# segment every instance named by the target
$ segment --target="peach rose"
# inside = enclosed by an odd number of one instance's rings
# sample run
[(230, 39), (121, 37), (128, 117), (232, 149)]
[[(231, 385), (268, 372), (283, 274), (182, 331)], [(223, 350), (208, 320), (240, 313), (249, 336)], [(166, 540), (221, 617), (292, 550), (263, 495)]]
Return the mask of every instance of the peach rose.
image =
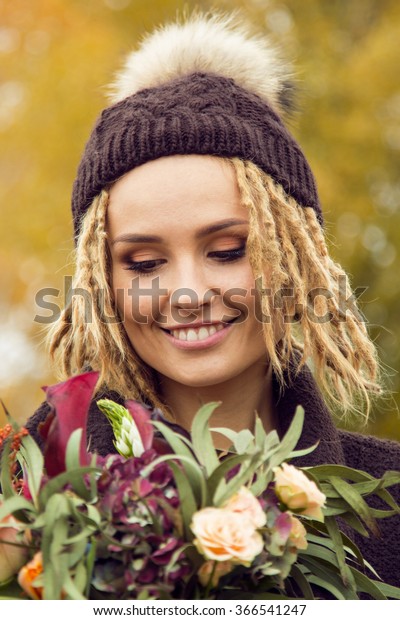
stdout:
[(243, 485), (235, 495), (230, 498), (223, 508), (242, 515), (248, 517), (255, 528), (262, 528), (266, 523), (266, 515), (258, 499)]
[(211, 587), (217, 587), (218, 584), (221, 577), (228, 574), (232, 571), (234, 564), (230, 561), (219, 561), (209, 560), (203, 564), (198, 571), (198, 575), (200, 583), (205, 587), (209, 584), (210, 578), (212, 574)]
[(18, 575), (18, 582), (21, 587), (31, 599), (38, 600), (43, 600), (43, 588), (34, 586), (32, 584), (37, 577), (43, 573), (43, 560), (41, 552), (37, 552), (31, 561), (21, 568)]
[(210, 507), (201, 510), (194, 514), (191, 526), (196, 538), (194, 542), (199, 552), (207, 558), (212, 560), (225, 561), (247, 565), (263, 550), (263, 539), (249, 519), (241, 513), (233, 512), (224, 508), (214, 508)]
[(275, 477), (275, 491), (277, 496), (288, 509), (298, 512), (303, 515), (311, 517), (316, 520), (323, 521), (324, 517), (322, 510), (327, 497), (319, 490), (315, 483), (308, 478), (302, 471), (291, 465), (284, 463), (281, 466), (274, 469)]
[(5, 582), (9, 580), (16, 575), (19, 569), (24, 563), (26, 560), (28, 551), (24, 547), (14, 546), (14, 544), (21, 544), (22, 542), (18, 535), (18, 521), (11, 515), (1, 521), (2, 524), (8, 524), (8, 527), (0, 527), (0, 583)]
[(299, 519), (292, 515), (290, 515), (291, 523), (291, 529), (289, 535), (289, 540), (292, 546), (299, 550), (306, 549), (308, 545), (306, 538), (306, 530), (304, 526)]

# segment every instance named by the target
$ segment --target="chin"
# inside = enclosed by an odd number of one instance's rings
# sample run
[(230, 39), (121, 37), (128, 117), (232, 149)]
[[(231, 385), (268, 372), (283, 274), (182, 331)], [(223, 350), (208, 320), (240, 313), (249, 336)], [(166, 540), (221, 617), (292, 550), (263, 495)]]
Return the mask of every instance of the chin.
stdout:
[(211, 372), (208, 368), (207, 371), (203, 373), (199, 372), (188, 375), (174, 375), (170, 374), (164, 376), (178, 384), (192, 388), (207, 388), (223, 384), (236, 376), (236, 375), (227, 374), (226, 371), (221, 373), (215, 372)]

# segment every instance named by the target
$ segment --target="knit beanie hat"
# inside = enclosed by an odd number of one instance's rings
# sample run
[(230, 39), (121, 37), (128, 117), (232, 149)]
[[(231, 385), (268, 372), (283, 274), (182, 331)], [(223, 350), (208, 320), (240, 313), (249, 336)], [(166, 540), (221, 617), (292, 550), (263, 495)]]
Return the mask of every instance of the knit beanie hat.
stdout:
[(252, 162), (272, 177), (302, 207), (313, 207), (322, 225), (322, 215), (314, 177), (304, 154), (282, 121), (287, 110), (291, 88), (285, 64), (280, 60), (278, 53), (265, 37), (250, 36), (245, 28), (236, 24), (232, 16), (205, 16), (199, 14), (183, 22), (165, 26), (148, 36), (137, 51), (128, 56), (125, 66), (116, 79), (111, 97), (112, 105), (102, 112), (86, 145), (73, 188), (72, 207), (75, 235), (79, 235), (82, 218), (96, 195), (128, 171), (149, 161), (169, 155), (198, 154), (240, 158)]

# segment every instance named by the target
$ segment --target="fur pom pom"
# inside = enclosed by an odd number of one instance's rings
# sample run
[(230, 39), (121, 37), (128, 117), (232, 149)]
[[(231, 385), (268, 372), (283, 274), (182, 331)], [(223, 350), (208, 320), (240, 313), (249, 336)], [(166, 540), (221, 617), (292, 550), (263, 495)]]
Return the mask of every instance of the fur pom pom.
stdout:
[(196, 14), (180, 22), (168, 24), (145, 37), (139, 49), (128, 56), (123, 68), (110, 88), (110, 102), (115, 103), (143, 89), (158, 86), (176, 78), (196, 72), (212, 73), (233, 79), (238, 85), (256, 94), (265, 100), (280, 114), (290, 111), (292, 90), (291, 78), (287, 66), (281, 59), (278, 51), (265, 36), (255, 36), (250, 34), (248, 28), (239, 23), (239, 15), (212, 15)]

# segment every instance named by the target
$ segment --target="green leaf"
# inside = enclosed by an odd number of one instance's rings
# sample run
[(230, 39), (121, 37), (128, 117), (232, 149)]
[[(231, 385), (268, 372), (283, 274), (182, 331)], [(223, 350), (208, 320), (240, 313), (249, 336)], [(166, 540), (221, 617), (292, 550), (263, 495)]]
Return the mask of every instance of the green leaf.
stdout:
[(306, 557), (312, 556), (310, 557), (314, 559), (318, 558), (322, 560), (336, 568), (339, 569), (339, 565), (338, 560), (335, 553), (331, 551), (325, 547), (319, 544), (309, 543), (307, 548), (299, 552), (299, 557), (308, 556)]
[(231, 447), (234, 447), (235, 442), (239, 433), (230, 429), (223, 427), (213, 427), (209, 429), (213, 432), (216, 432), (224, 436), (230, 440), (231, 442)]
[(36, 512), (34, 505), (26, 499), (20, 496), (13, 495), (15, 496), (8, 498), (4, 502), (0, 507), (0, 521), (9, 515), (23, 510), (34, 513)]
[[(42, 488), (39, 495), (39, 501), (41, 509), (44, 510), (48, 501), (53, 495), (58, 493), (69, 483), (74, 487), (78, 485), (83, 476), (87, 474), (98, 474), (102, 471), (97, 467), (92, 467), (88, 466), (86, 467), (82, 467), (64, 472), (48, 481)], [(93, 498), (83, 497), (88, 501)], [(86, 489), (86, 490), (90, 496), (90, 489)]]
[(396, 514), (400, 512), (400, 507), (396, 502), (390, 492), (385, 489), (381, 489), (378, 491), (374, 493), (379, 497), (395, 510)]
[(238, 454), (244, 454), (248, 452), (250, 446), (254, 440), (253, 434), (248, 429), (244, 429), (238, 433), (235, 441), (234, 446)]
[(190, 542), (193, 538), (193, 533), (190, 527), (193, 514), (198, 510), (198, 508), (190, 483), (179, 466), (172, 461), (169, 464), (173, 472), (180, 499), (180, 509), (182, 516), (185, 533), (185, 538)]
[(284, 461), (288, 459), (290, 454), (293, 452), (301, 436), (304, 422), (304, 408), (301, 406), (297, 406), (293, 419), (288, 430), (279, 445), (275, 453), (270, 457), (270, 466), (272, 467), (279, 466)]
[(217, 493), (221, 493), (225, 492), (226, 488), (226, 484), (225, 477), (228, 472), (236, 466), (241, 463), (243, 463), (249, 459), (249, 456), (244, 454), (242, 455), (237, 455), (226, 458), (213, 473), (210, 477), (207, 483), (208, 490), (212, 503), (214, 503), (214, 497)]
[(341, 465), (320, 465), (307, 468), (303, 468), (308, 471), (318, 480), (325, 480), (329, 479), (333, 476), (350, 480), (356, 482), (374, 480), (374, 478), (365, 472)]
[(340, 516), (348, 510), (348, 506), (347, 504), (342, 508), (337, 508), (328, 505), (323, 508), (323, 514), (326, 516)]
[(167, 441), (169, 445), (175, 454), (188, 457), (193, 459), (193, 453), (190, 447), (188, 447), (186, 438), (178, 435), (178, 434), (162, 422), (156, 421), (152, 421), (152, 423), (163, 435)]
[(292, 460), (292, 459), (304, 456), (309, 454), (313, 452), (318, 446), (320, 442), (318, 440), (316, 443), (311, 446), (310, 447), (295, 451), (293, 451), (289, 454), (288, 459)]
[(371, 515), (375, 518), (378, 519), (390, 517), (395, 515), (398, 514), (398, 510), (380, 510), (372, 508), (370, 508)]
[(27, 482), (34, 504), (37, 506), (37, 499), (43, 476), (44, 459), (40, 449), (32, 437), (30, 435), (23, 437), (19, 452), (19, 460), (22, 459), (26, 466), (23, 468), (25, 481)]
[(392, 471), (388, 470), (383, 474), (382, 479), (384, 482), (384, 486), (385, 488), (389, 486), (396, 485), (400, 483), (400, 471), (396, 471), (396, 470)]
[(86, 592), (87, 580), (88, 576), (86, 566), (84, 561), (81, 561), (76, 567), (72, 580), (80, 596), (83, 600), (86, 598), (84, 594)]
[(298, 586), (302, 593), (305, 599), (310, 600), (314, 600), (314, 596), (312, 590), (309, 583), (300, 568), (300, 567), (294, 564), (291, 569), (290, 576), (295, 582)]
[(308, 568), (312, 573), (306, 576), (309, 582), (319, 586), (331, 593), (336, 599), (343, 600), (357, 600), (358, 596), (345, 587), (338, 573), (329, 566), (320, 561), (316, 558), (309, 556), (301, 558), (301, 563)]
[[(65, 461), (66, 465), (66, 472), (80, 469), (81, 465), (80, 460), (80, 448), (83, 429), (78, 427), (71, 435), (68, 441), (66, 451), (66, 457)], [(81, 497), (89, 501), (91, 497), (91, 492), (86, 485), (83, 479), (83, 476), (74, 476), (70, 482), (75, 492)]]
[(83, 430), (81, 427), (72, 432), (67, 443), (65, 463), (66, 465), (66, 469), (76, 469), (81, 466), (80, 459), (80, 447)]
[(45, 600), (61, 600), (61, 594), (64, 583), (68, 575), (68, 568), (66, 564), (66, 557), (62, 554), (60, 554), (55, 563), (50, 557), (47, 561), (43, 560), (44, 571), (43, 569), (42, 581), (44, 589), (43, 596)]
[(62, 585), (62, 591), (65, 592), (70, 600), (87, 600), (83, 594), (76, 585), (72, 579), (70, 574), (67, 572), (64, 577)]
[(65, 544), (72, 546), (76, 544), (80, 544), (82, 540), (87, 541), (94, 533), (94, 529), (89, 527), (85, 527), (78, 532), (80, 533), (77, 533), (65, 540)]
[[(392, 507), (395, 512), (400, 512), (400, 508), (394, 499), (385, 487), (390, 486), (399, 482), (400, 482), (400, 475), (395, 472), (386, 472), (389, 476), (384, 475), (381, 479), (373, 479), (361, 482), (356, 482), (351, 486), (362, 496), (376, 495)], [(322, 491), (329, 497), (339, 497), (339, 494), (333, 489), (329, 483), (323, 483), (320, 485)]]
[(377, 586), (380, 589), (381, 593), (390, 598), (399, 600), (400, 598), (400, 588), (384, 583), (373, 580), (371, 580), (373, 584)]
[(0, 475), (0, 485), (3, 495), (7, 499), (16, 496), (16, 492), (13, 486), (12, 482), (12, 478), (10, 466), (10, 449), (11, 443), (9, 439), (3, 444), (3, 448), (1, 456)]
[(355, 582), (349, 567), (346, 563), (346, 554), (344, 549), (341, 535), (337, 524), (334, 517), (326, 517), (325, 522), (329, 535), (334, 545), (341, 576), (345, 585), (355, 592)]
[(85, 536), (83, 539), (73, 544), (72, 545), (69, 539), (68, 544), (68, 567), (72, 568), (80, 562), (85, 556), (87, 546), (89, 539), (90, 541), (90, 536)]
[(364, 526), (357, 516), (352, 512), (347, 512), (339, 516), (353, 529), (360, 534), (365, 537), (369, 537), (369, 533)]
[(267, 434), (265, 430), (262, 422), (259, 416), (256, 416), (255, 427), (254, 432), (255, 444), (261, 451), (268, 442), (268, 448), (272, 448), (279, 443), (279, 437), (277, 432), (273, 430)]
[(374, 599), (379, 600), (388, 600), (384, 594), (379, 587), (379, 583), (372, 580), (362, 573), (355, 569), (351, 568), (353, 574), (359, 591), (370, 594)]
[(219, 461), (213, 442), (208, 423), (211, 416), (220, 403), (216, 402), (211, 402), (201, 407), (194, 417), (191, 429), (191, 435), (194, 452), (198, 460), (204, 467), (208, 475), (211, 476), (215, 469), (217, 469), (219, 465)]
[(89, 549), (86, 560), (87, 578), (86, 593), (86, 599), (89, 599), (91, 582), (92, 580), (92, 576), (95, 563), (97, 547), (97, 542), (95, 538), (96, 537), (92, 537), (89, 544)]
[(355, 514), (361, 518), (367, 526), (375, 535), (379, 535), (379, 529), (369, 507), (357, 491), (353, 489), (352, 485), (341, 479), (333, 475), (330, 479), (332, 485), (349, 505)]
[(64, 515), (53, 522), (52, 527), (52, 536), (50, 548), (50, 555), (54, 561), (58, 561), (58, 556), (64, 549), (67, 538), (68, 532), (68, 528), (67, 515)]
[(101, 522), (101, 516), (98, 510), (95, 506), (87, 505), (86, 506), (87, 514), (83, 516), (85, 523), (95, 526), (99, 526)]
[(254, 454), (249, 463), (244, 467), (242, 466), (240, 470), (226, 485), (225, 489), (221, 488), (217, 489), (214, 495), (214, 501), (216, 506), (221, 506), (231, 498), (242, 486), (251, 481), (259, 465), (260, 459), (260, 454)]
[(91, 531), (96, 530), (100, 526), (101, 518), (99, 511), (95, 506), (85, 503), (79, 498), (71, 496), (68, 496), (68, 501), (70, 509), (71, 515), (82, 528), (85, 527)]
[[(361, 566), (364, 566), (364, 559), (358, 547), (347, 535), (340, 531), (341, 539), (346, 551), (355, 557)], [(323, 539), (323, 544), (333, 551), (335, 552), (336, 549), (335, 544), (331, 539), (325, 537), (317, 536), (308, 531), (307, 534), (307, 539), (311, 542), (316, 542), (317, 544), (321, 544), (321, 539)], [(307, 530), (314, 530), (318, 531), (320, 523), (314, 521), (311, 527), (308, 524)], [(323, 531), (321, 527), (321, 531)]]
[(335, 585), (328, 581), (319, 577), (314, 575), (310, 575), (308, 579), (310, 583), (316, 585), (332, 594), (335, 599), (340, 600), (346, 600), (346, 598), (339, 588), (335, 587)]
[(266, 470), (260, 469), (257, 472), (257, 478), (250, 487), (251, 492), (257, 497), (262, 494), (269, 484), (273, 480), (274, 474), (271, 469), (267, 468)]
[(245, 454), (249, 455), (256, 451), (257, 447), (254, 441), (254, 437), (250, 430), (244, 428), (241, 432), (236, 432), (231, 429), (223, 427), (213, 427), (210, 429), (212, 432), (216, 432), (228, 438), (231, 442), (233, 451), (239, 454)]
[(43, 563), (44, 569), (43, 574), (44, 596), (45, 600), (59, 600), (64, 582), (68, 575), (68, 553), (63, 553), (68, 532), (68, 522), (69, 518), (68, 501), (66, 496), (62, 494), (58, 494), (50, 497), (45, 509), (45, 525), (43, 529), (42, 542)]
[(50, 497), (46, 505), (45, 510), (45, 529), (47, 529), (51, 535), (53, 534), (52, 529), (56, 521), (61, 517), (67, 517), (69, 513), (68, 512), (68, 501), (65, 495), (60, 493)]

